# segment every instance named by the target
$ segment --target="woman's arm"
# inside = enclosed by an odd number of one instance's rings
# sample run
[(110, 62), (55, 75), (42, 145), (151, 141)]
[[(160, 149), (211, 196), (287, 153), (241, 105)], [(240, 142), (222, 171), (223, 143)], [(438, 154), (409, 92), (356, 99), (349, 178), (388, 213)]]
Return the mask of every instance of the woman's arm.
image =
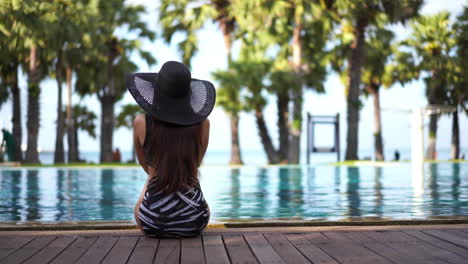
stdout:
[(147, 174), (149, 174), (149, 171), (148, 166), (144, 157), (143, 145), (145, 137), (146, 131), (145, 116), (142, 114), (136, 117), (134, 121), (133, 130), (133, 137), (136, 155), (139, 163)]

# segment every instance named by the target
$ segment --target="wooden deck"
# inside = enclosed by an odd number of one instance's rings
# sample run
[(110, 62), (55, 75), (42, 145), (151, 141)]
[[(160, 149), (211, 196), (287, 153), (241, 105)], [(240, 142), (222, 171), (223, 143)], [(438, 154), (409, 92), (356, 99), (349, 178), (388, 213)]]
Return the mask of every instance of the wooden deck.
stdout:
[(445, 226), (427, 226), (359, 227), (259, 228), (227, 229), (209, 229), (200, 237), (188, 239), (153, 239), (144, 237), (134, 230), (108, 231), (0, 231), (0, 263), (110, 263), (114, 264), (123, 263), (360, 263), (468, 263), (468, 225), (447, 225)]

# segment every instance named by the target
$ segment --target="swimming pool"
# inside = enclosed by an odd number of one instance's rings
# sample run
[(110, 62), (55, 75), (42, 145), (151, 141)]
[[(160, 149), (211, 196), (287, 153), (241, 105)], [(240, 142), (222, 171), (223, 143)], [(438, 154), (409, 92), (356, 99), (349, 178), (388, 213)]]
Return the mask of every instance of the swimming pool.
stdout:
[[(201, 169), (201, 185), (211, 209), (211, 222), (254, 219), (287, 219), (340, 220), (350, 218), (373, 217), (388, 219), (428, 219), (443, 216), (468, 216), (468, 163), (450, 163), (426, 164), (424, 176), (420, 185), (411, 177), (411, 167), (409, 163), (398, 163), (387, 167), (362, 166), (358, 167), (335, 166), (267, 167), (244, 167), (238, 168), (206, 166)], [(98, 220), (131, 220), (134, 206), (146, 177), (142, 169), (134, 168), (100, 169), (96, 168), (84, 169), (43, 168), (37, 169), (10, 169), (2, 168), (0, 172), (0, 221), (65, 221)]]

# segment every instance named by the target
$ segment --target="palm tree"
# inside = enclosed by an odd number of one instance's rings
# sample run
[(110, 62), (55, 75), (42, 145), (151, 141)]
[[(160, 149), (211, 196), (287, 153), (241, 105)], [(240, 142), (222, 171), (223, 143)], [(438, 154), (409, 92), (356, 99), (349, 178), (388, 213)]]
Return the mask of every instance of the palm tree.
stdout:
[(39, 61), (46, 59), (42, 51), (41, 53), (41, 39), (45, 22), (43, 17), (48, 11), (46, 6), (32, 0), (19, 1), (5, 0), (0, 2), (0, 36), (6, 43), (2, 44), (2, 79), (8, 78), (7, 83), (11, 87), (13, 99), (13, 133), (16, 143), (15, 160), (22, 161), (21, 141), (22, 142), (20, 105), (20, 92), (18, 84), (18, 67), (22, 66), (24, 72), (28, 73), (28, 113), (27, 126), (28, 130), (27, 149), (25, 161), (35, 163), (39, 162), (37, 150), (37, 142), (39, 127), (39, 98), (40, 92), (39, 81), (45, 77), (47, 71), (45, 66), (40, 67)]
[[(155, 36), (154, 32), (148, 29), (146, 25), (142, 20), (141, 15), (145, 12), (145, 8), (141, 5), (133, 6), (126, 5), (124, 0), (114, 0), (110, 1), (99, 1), (99, 14), (93, 22), (93, 28), (88, 40), (89, 44), (82, 48), (87, 55), (81, 58), (80, 64), (76, 66), (77, 78), (75, 88), (80, 95), (96, 94), (101, 104), (100, 153), (100, 162), (112, 162), (114, 118), (114, 106), (117, 101), (121, 99), (126, 90), (125, 81), (125, 74), (136, 70), (137, 66), (129, 59), (130, 53), (136, 51), (150, 66), (156, 62), (153, 56), (140, 48), (140, 42), (145, 39), (153, 40)], [(135, 33), (135, 39), (118, 38), (114, 32), (125, 27), (130, 32)]]
[(391, 46), (394, 35), (392, 31), (377, 28), (374, 32), (369, 32), (370, 35), (366, 41), (366, 48), (367, 52), (364, 60), (362, 76), (362, 82), (364, 89), (364, 93), (367, 94), (372, 95), (373, 99), (374, 115), (374, 151), (375, 159), (379, 161), (385, 160), (384, 153), (384, 149), (382, 135), (381, 107), (380, 104), (380, 88), (385, 83), (383, 82), (387, 62), (392, 54), (392, 46)]
[(52, 2), (51, 9), (53, 20), (48, 31), (50, 39), (48, 42), (53, 48), (56, 54), (54, 72), (58, 90), (56, 136), (54, 158), (54, 163), (64, 163), (64, 147), (63, 140), (66, 125), (64, 121), (64, 117), (62, 109), (62, 90), (63, 76), (65, 72), (64, 66), (66, 63), (66, 50), (68, 46), (72, 46), (73, 39), (78, 35), (76, 31), (77, 25), (74, 24), (73, 17), (79, 11), (76, 7), (76, 2), (56, 1), (58, 2)]
[(352, 40), (351, 49), (347, 58), (348, 67), (346, 88), (347, 110), (347, 144), (345, 158), (347, 160), (358, 160), (358, 138), (359, 116), (360, 103), (359, 98), (361, 82), (361, 75), (364, 62), (364, 57), (366, 52), (365, 45), (366, 32), (370, 26), (380, 22), (383, 20), (389, 23), (403, 22), (417, 15), (419, 10), (423, 3), (423, 0), (396, 0), (392, 1), (378, 0), (336, 0), (333, 5), (338, 21), (347, 27), (352, 36)]
[(15, 140), (15, 152), (14, 161), (22, 162), (23, 158), (21, 147), (22, 139), (21, 113), (20, 102), (20, 88), (18, 82), (18, 69), (20, 65), (19, 63), (24, 57), (24, 46), (22, 42), (22, 38), (18, 32), (18, 29), (11, 14), (0, 13), (1, 14), (0, 27), (5, 28), (9, 28), (10, 30), (0, 31), (0, 46), (2, 46), (0, 53), (2, 60), (0, 63), (0, 106), (8, 100), (11, 93), (12, 105), (12, 133)]
[[(118, 128), (122, 127), (130, 129), (134, 128), (133, 127), (133, 121), (135, 120), (136, 116), (143, 113), (142, 109), (138, 105), (132, 104), (127, 104), (123, 106), (122, 105), (121, 112), (117, 115), (116, 120), (116, 127)], [(135, 149), (133, 144), (132, 146), (132, 157), (131, 162), (135, 162)]]
[[(303, 91), (304, 87), (312, 88), (318, 91), (323, 91), (323, 81), (326, 75), (325, 64), (325, 44), (331, 29), (328, 17), (326, 2), (320, 1), (309, 1), (291, 0), (275, 1), (257, 0), (253, 1), (245, 0), (238, 0), (233, 7), (240, 30), (249, 40), (254, 45), (266, 46), (270, 51), (277, 50), (271, 57), (275, 60), (271, 72), (272, 84), (268, 89), (277, 96), (277, 105), (279, 110), (278, 125), (280, 132), (279, 149), (281, 162), (298, 163), (300, 155), (300, 143), (302, 123)], [(288, 105), (292, 100), (292, 108), (290, 112)], [(292, 113), (291, 118), (287, 113)]]
[[(452, 84), (450, 76), (453, 74), (454, 62), (452, 55), (456, 42), (454, 29), (450, 21), (450, 15), (446, 12), (442, 12), (437, 14), (419, 17), (412, 24), (412, 34), (408, 39), (402, 42), (403, 46), (412, 50), (414, 55), (414, 61), (419, 72), (427, 76), (424, 80), (426, 84), (426, 95), (429, 105), (441, 105), (448, 101), (447, 91)], [(426, 153), (426, 159), (435, 160), (438, 114), (431, 114), (429, 125), (429, 141)]]
[[(75, 124), (71, 133), (74, 133), (73, 140), (74, 138), (75, 142), (71, 147), (75, 150), (70, 150), (70, 145), (68, 150), (76, 153), (77, 159), (69, 162), (73, 162), (80, 161), (79, 154), (79, 148), (78, 150), (79, 142), (78, 131), (82, 131), (88, 134), (91, 138), (96, 138), (96, 134), (95, 132), (96, 128), (95, 121), (97, 118), (95, 113), (88, 109), (84, 106), (79, 105), (75, 105), (71, 108), (73, 113), (72, 115), (74, 124)], [(63, 111), (63, 115), (66, 115), (68, 111), (68, 107)], [(67, 130), (66, 133), (70, 133), (70, 130)], [(63, 123), (68, 122), (67, 120)]]
[[(167, 42), (171, 42), (174, 33), (179, 32), (183, 33), (185, 37), (183, 41), (178, 44), (179, 48), (182, 52), (183, 62), (188, 65), (198, 49), (197, 44), (196, 31), (203, 27), (205, 23), (210, 20), (217, 23), (222, 33), (226, 50), (226, 55), (229, 67), (232, 60), (232, 48), (233, 36), (236, 26), (236, 21), (231, 9), (234, 1), (228, 0), (210, 0), (201, 4), (197, 0), (178, 1), (162, 0), (159, 19), (163, 27), (163, 36)], [(240, 101), (239, 96), (240, 92), (235, 90), (232, 85), (221, 85), (218, 89), (218, 103), (225, 111), (229, 116), (231, 128), (231, 147), (230, 164), (243, 164), (240, 148), (239, 133), (239, 123)], [(227, 100), (222, 99), (225, 95)]]
[(460, 154), (460, 131), (458, 118), (459, 109), (466, 114), (468, 114), (468, 109), (467, 105), (468, 99), (468, 7), (465, 7), (463, 14), (458, 17), (456, 27), (457, 33), (456, 37), (457, 43), (457, 54), (456, 59), (457, 71), (455, 75), (456, 79), (455, 84), (452, 88), (449, 95), (451, 101), (450, 103), (456, 107), (456, 111), (453, 113), (452, 130), (451, 159), (458, 159)]

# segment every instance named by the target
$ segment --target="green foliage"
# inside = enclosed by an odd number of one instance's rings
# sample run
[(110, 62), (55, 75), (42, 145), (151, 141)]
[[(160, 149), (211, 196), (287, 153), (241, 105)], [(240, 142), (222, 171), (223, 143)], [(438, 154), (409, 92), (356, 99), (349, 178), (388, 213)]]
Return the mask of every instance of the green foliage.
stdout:
[(457, 18), (457, 22), (455, 26), (454, 26), (457, 33), (456, 40), (457, 45), (456, 62), (456, 68), (455, 73), (453, 76), (453, 81), (455, 84), (449, 92), (450, 104), (455, 105), (459, 105), (466, 114), (468, 114), (468, 7), (465, 7), (463, 13)]
[[(95, 6), (97, 11), (85, 26), (88, 27), (87, 34), (83, 34), (80, 41), (81, 45), (77, 46), (70, 54), (73, 67), (77, 74), (76, 90), (80, 95), (95, 94), (100, 98), (107, 96), (111, 96), (116, 101), (121, 99), (126, 90), (125, 74), (134, 71), (138, 69), (137, 65), (130, 60), (130, 56), (134, 51), (138, 54), (145, 60), (148, 65), (153, 65), (156, 61), (154, 57), (148, 52), (141, 48), (141, 41), (145, 39), (154, 40), (156, 34), (148, 29), (147, 25), (143, 22), (142, 17), (145, 12), (144, 6), (139, 5), (133, 6), (126, 4), (124, 0), (112, 0), (108, 1), (99, 1)], [(117, 32), (126, 32), (125, 37), (118, 37)]]
[(133, 122), (135, 119), (137, 115), (142, 114), (145, 112), (138, 105), (134, 104), (127, 104), (123, 106), (122, 107), (120, 113), (117, 115), (116, 120), (116, 128), (123, 127), (131, 129), (133, 126)]
[(202, 4), (194, 3), (199, 1), (187, 0), (162, 0), (160, 4), (159, 17), (159, 21), (162, 26), (163, 32), (163, 38), (169, 44), (176, 33), (183, 34), (183, 40), (177, 44), (178, 47), (182, 54), (183, 63), (189, 66), (191, 60), (198, 50), (198, 40), (195, 33), (209, 20), (218, 21), (222, 18), (222, 13), (227, 11), (224, 6), (229, 5), (229, 1), (212, 0)]
[[(87, 133), (90, 137), (95, 138), (96, 138), (96, 134), (95, 132), (96, 128), (96, 124), (95, 123), (97, 118), (95, 113), (84, 106), (78, 105), (74, 105), (72, 108), (72, 114), (75, 126), (75, 129), (83, 131)], [(67, 112), (65, 108), (63, 115), (66, 116)], [(66, 119), (63, 120), (66, 122)]]
[(402, 58), (406, 60), (410, 70), (416, 72), (410, 75), (417, 77), (421, 74), (425, 76), (424, 80), (426, 84), (426, 94), (430, 104), (441, 104), (446, 103), (448, 99), (447, 92), (454, 84), (453, 77), (456, 72), (456, 61), (455, 57), (456, 37), (456, 33), (453, 24), (450, 20), (450, 15), (446, 12), (441, 12), (436, 14), (432, 15), (418, 17), (415, 21), (411, 23), (412, 31), (410, 37), (401, 43), (402, 49), (409, 49), (409, 53), (404, 53)]
[(240, 99), (240, 94), (242, 86), (238, 73), (233, 69), (229, 69), (225, 71), (221, 70), (216, 71), (212, 73), (213, 78), (218, 82), (217, 97), (216, 104), (222, 107), (225, 112), (236, 115), (243, 110), (243, 105)]

